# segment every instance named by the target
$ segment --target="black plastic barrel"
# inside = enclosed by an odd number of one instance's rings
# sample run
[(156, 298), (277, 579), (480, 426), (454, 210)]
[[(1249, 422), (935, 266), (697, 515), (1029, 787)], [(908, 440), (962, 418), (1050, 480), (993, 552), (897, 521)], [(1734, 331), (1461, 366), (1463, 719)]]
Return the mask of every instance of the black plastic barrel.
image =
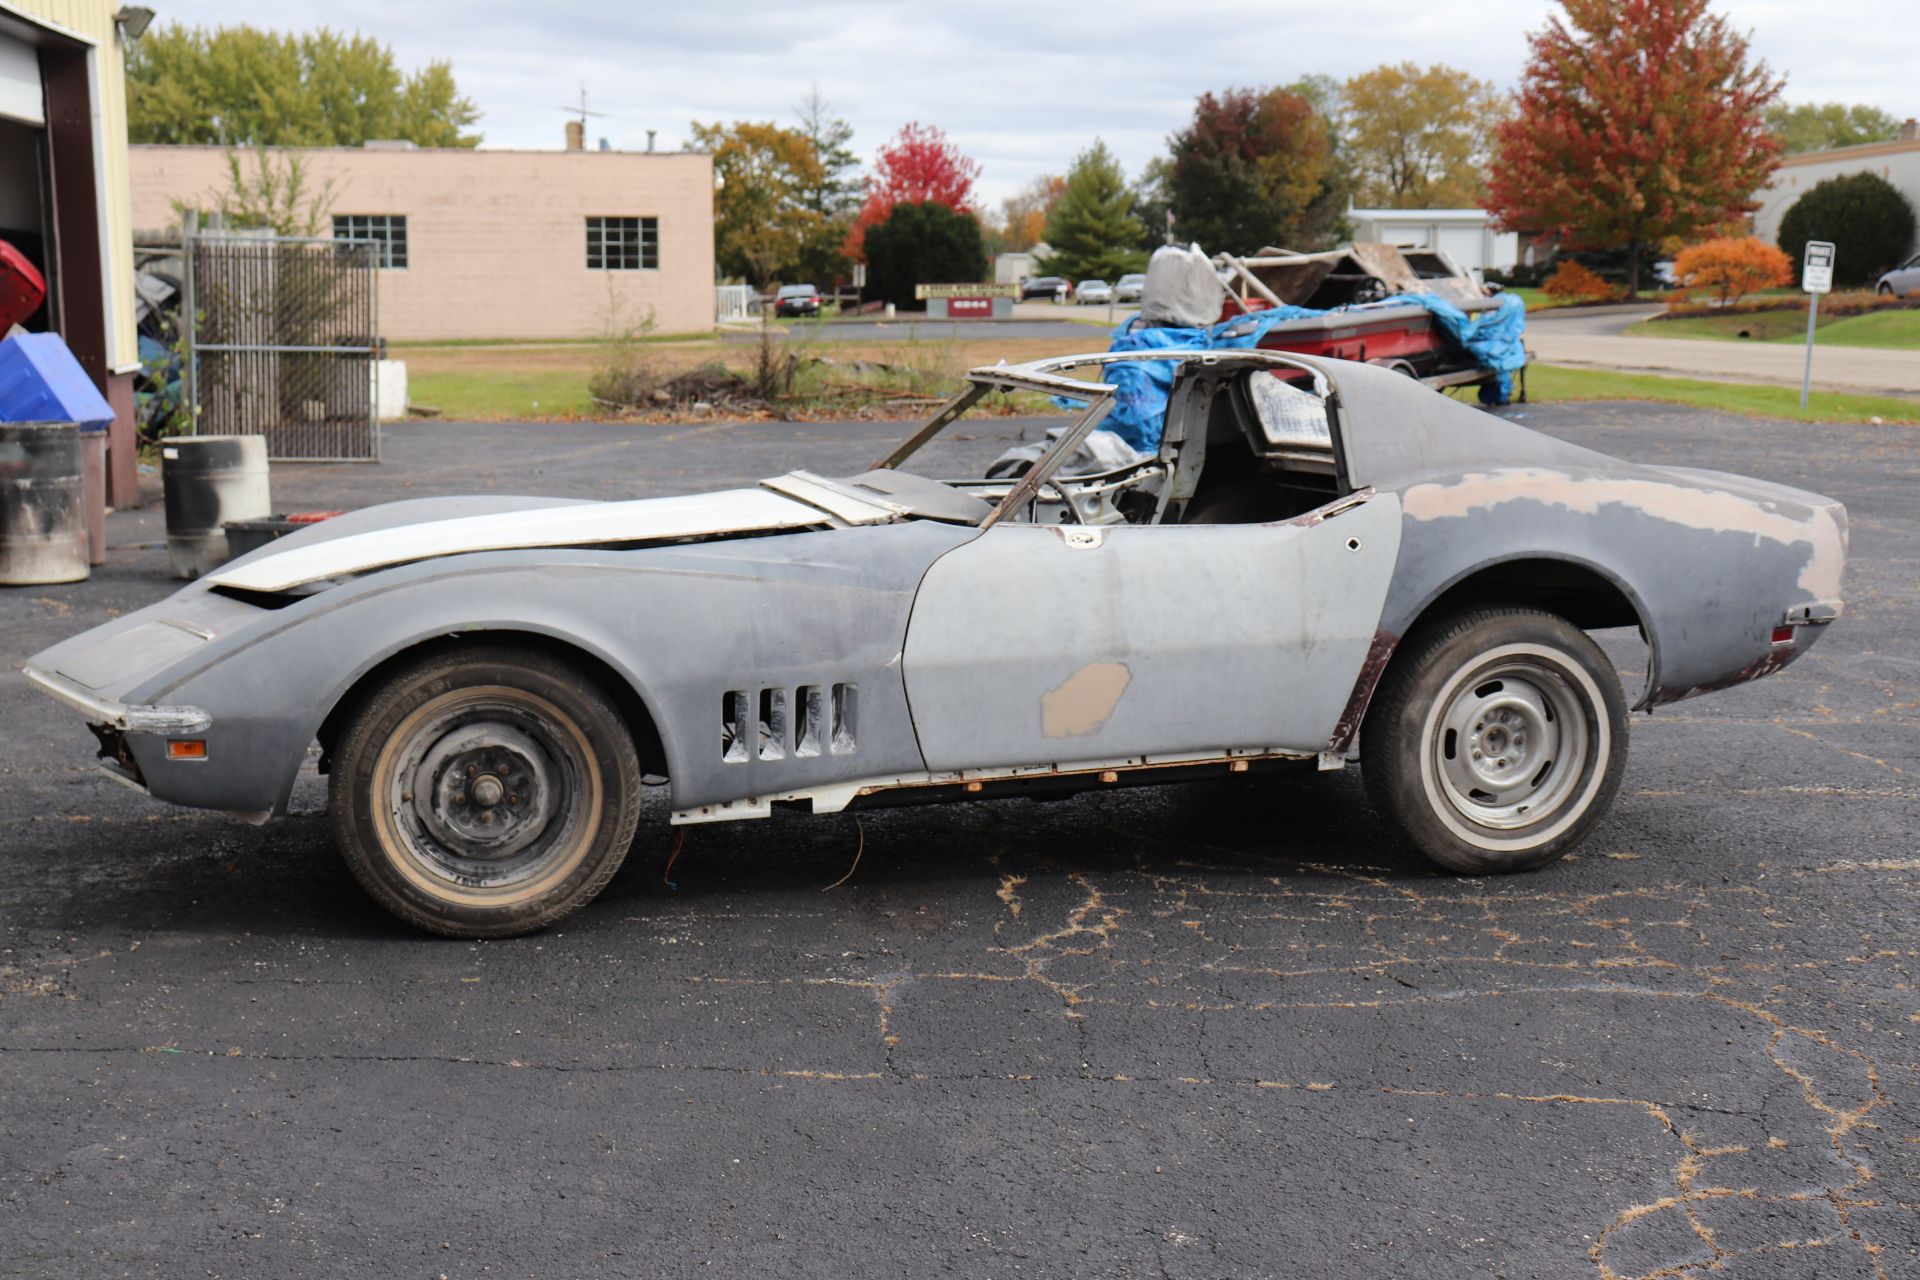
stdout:
[(0, 585), (33, 585), (78, 581), (89, 577), (80, 432), (72, 423), (0, 423)]
[(272, 514), (267, 449), (263, 435), (215, 435), (170, 438), (162, 446), (162, 472), (169, 558), (175, 577), (191, 579), (214, 569), (230, 558), (226, 522), (261, 519)]

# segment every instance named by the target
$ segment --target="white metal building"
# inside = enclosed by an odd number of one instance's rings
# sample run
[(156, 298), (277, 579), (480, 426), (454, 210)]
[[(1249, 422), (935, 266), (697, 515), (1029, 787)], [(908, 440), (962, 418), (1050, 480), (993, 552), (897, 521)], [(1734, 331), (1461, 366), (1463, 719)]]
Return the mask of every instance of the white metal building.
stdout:
[(1354, 229), (1353, 238), (1356, 243), (1385, 243), (1405, 247), (1428, 247), (1444, 251), (1466, 270), (1511, 269), (1520, 259), (1520, 238), (1517, 233), (1493, 230), (1490, 213), (1479, 209), (1352, 209), (1348, 213)]
[(1920, 210), (1920, 126), (1908, 119), (1899, 140), (1804, 153), (1783, 158), (1769, 182), (1757, 195), (1761, 207), (1754, 215), (1755, 235), (1766, 241), (1776, 243), (1781, 220), (1788, 209), (1815, 184), (1828, 178), (1869, 171), (1885, 179), (1903, 193)]

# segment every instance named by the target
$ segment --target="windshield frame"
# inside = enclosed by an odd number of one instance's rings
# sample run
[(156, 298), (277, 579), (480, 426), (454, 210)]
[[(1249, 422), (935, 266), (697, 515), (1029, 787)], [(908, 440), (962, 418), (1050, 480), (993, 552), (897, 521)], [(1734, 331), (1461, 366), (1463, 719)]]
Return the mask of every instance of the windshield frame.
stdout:
[(966, 373), (969, 385), (942, 405), (929, 420), (886, 456), (874, 462), (871, 470), (897, 469), (992, 390), (1030, 390), (1086, 402), (1085, 408), (1019, 480), (979, 527), (985, 530), (1036, 499), (1040, 490), (1094, 429), (1106, 420), (1118, 390), (1112, 383), (1088, 381), (1066, 375), (1065, 370), (1154, 361), (1238, 368), (1294, 368), (1311, 375), (1313, 392), (1326, 403), (1334, 457), (1342, 457), (1339, 388), (1323, 366), (1295, 355), (1257, 348), (1172, 348), (1128, 352), (1107, 352), (1050, 358), (1023, 364), (980, 367)]

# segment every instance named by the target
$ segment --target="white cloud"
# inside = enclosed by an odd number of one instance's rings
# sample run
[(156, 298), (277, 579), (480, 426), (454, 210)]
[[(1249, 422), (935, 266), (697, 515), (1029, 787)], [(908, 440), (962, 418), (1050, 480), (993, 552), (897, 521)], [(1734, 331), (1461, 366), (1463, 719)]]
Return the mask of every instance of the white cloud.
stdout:
[[(984, 166), (981, 194), (991, 204), (1042, 172), (1059, 170), (1096, 136), (1104, 137), (1132, 172), (1160, 150), (1203, 90), (1291, 81), (1310, 72), (1345, 77), (1386, 61), (1444, 62), (1507, 86), (1516, 81), (1526, 60), (1526, 36), (1554, 10), (1545, 0), (1347, 0), (1341, 2), (1218, 0), (1203, 7), (1139, 0), (1039, 4), (997, 0), (817, 0), (753, 0), (617, 6), (580, 0), (384, 0), (276, 0), (270, 24), (285, 30), (331, 25), (388, 42), (406, 67), (447, 57), (463, 90), (481, 106), (487, 146), (558, 147), (566, 106), (587, 86), (591, 137), (638, 149), (652, 127), (662, 148), (678, 148), (691, 120), (791, 119), (793, 106), (815, 82), (834, 109), (856, 126), (855, 146), (866, 158), (908, 119), (939, 125)], [(1905, 30), (1889, 30), (1887, 7), (1876, 0), (1824, 0), (1816, 11), (1801, 0), (1725, 0), (1716, 7), (1753, 36), (1754, 51), (1789, 78), (1788, 98), (1872, 103), (1903, 117), (1920, 113)], [(175, 0), (162, 20), (207, 25), (261, 21), (259, 0)]]

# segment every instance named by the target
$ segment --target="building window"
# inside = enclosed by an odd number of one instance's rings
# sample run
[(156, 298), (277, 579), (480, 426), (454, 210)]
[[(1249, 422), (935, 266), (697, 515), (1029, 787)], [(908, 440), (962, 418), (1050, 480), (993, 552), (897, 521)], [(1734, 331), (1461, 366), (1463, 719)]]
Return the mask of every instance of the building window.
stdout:
[(627, 270), (654, 269), (658, 267), (658, 230), (656, 217), (595, 217), (586, 218), (586, 259), (589, 270)]
[(332, 219), (334, 239), (377, 240), (380, 245), (378, 266), (385, 269), (405, 269), (408, 265), (407, 220), (406, 215), (334, 215)]

